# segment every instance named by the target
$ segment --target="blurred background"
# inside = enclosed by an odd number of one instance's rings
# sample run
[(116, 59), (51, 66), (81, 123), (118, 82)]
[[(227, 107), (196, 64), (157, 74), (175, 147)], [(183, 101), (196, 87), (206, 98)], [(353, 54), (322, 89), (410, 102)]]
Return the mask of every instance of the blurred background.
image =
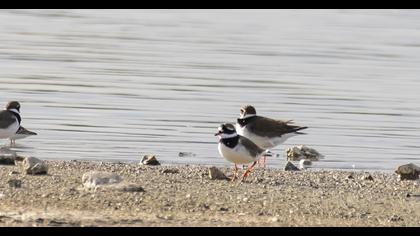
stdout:
[[(304, 143), (325, 155), (325, 160), (314, 164), (316, 168), (392, 170), (396, 165), (410, 162), (419, 163), (420, 116), (420, 10), (93, 10), (84, 10), (0, 10), (0, 101), (3, 107), (9, 100), (20, 100), (24, 127), (39, 134), (17, 142), (16, 152), (45, 159), (81, 159), (109, 161), (138, 162), (143, 154), (154, 153), (163, 164), (191, 164), (230, 165), (217, 152), (217, 138), (212, 136), (221, 122), (235, 122), (241, 105), (253, 104), (260, 115), (281, 119), (293, 119), (297, 124), (309, 126), (308, 135), (294, 137), (272, 151), (280, 156), (268, 159), (269, 167), (282, 168), (285, 162), (285, 148)], [(178, 152), (190, 152), (195, 154), (179, 157)], [(1, 140), (3, 145), (9, 144), (7, 140)]]

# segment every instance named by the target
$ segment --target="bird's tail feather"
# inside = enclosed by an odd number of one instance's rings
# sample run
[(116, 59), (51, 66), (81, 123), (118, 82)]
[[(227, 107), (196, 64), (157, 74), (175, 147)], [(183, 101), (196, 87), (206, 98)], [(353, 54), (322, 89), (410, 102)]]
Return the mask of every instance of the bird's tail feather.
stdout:
[(309, 127), (298, 127), (293, 131), (297, 134), (306, 134), (308, 133), (300, 132), (298, 131), (306, 129)]

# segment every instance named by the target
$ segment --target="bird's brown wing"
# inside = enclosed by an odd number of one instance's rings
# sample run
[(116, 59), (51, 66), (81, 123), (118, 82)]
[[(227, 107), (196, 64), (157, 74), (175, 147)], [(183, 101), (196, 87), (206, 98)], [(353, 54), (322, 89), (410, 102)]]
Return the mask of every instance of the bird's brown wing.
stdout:
[(0, 128), (3, 129), (7, 128), (8, 127), (15, 122), (16, 122), (16, 120), (12, 114), (8, 111), (4, 110), (2, 111), (0, 111)]
[(283, 134), (295, 132), (299, 131), (299, 130), (307, 128), (308, 127), (301, 127), (296, 125), (292, 125), (292, 121), (288, 121), (276, 120), (264, 117), (257, 117), (256, 119), (247, 126), (250, 131), (260, 136), (270, 137), (278, 137), (283, 135)]
[(239, 139), (239, 143), (243, 145), (249, 152), (252, 155), (250, 156), (256, 157), (262, 154), (265, 150), (261, 148), (254, 143), (246, 137), (240, 136)]

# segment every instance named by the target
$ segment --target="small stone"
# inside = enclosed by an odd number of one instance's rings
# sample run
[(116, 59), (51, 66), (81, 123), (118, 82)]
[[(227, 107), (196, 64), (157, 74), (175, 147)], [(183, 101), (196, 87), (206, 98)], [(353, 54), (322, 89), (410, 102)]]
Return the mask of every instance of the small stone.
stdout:
[(228, 211), (228, 208), (222, 207), (221, 208), (220, 206), (219, 211)]
[(286, 171), (299, 171), (300, 169), (295, 166), (292, 162), (288, 161), (286, 164), (285, 168), (283, 169)]
[(48, 168), (47, 164), (43, 161), (37, 158), (33, 157), (25, 157), (22, 163), (22, 165), (23, 169), (26, 174), (36, 175), (47, 174)]
[(122, 181), (122, 177), (114, 173), (105, 172), (101, 171), (92, 171), (85, 173), (82, 177), (82, 182), (84, 187), (89, 189), (90, 188), (94, 188), (100, 185), (114, 184), (119, 183)]
[(212, 180), (227, 180), (228, 178), (225, 174), (216, 167), (211, 167), (208, 169), (209, 177)]
[(190, 152), (179, 152), (178, 156), (181, 157), (192, 157), (196, 156), (194, 153)]
[(277, 217), (273, 217), (273, 219), (272, 217), (270, 221), (273, 222), (278, 222), (279, 220), (279, 218)]
[(353, 174), (349, 174), (346, 178), (347, 179), (354, 179), (354, 178)]
[(17, 188), (21, 188), (22, 181), (17, 179), (11, 179), (7, 182), (9, 185), (9, 187)]
[(312, 161), (307, 159), (303, 159), (299, 161), (299, 168), (302, 170), (309, 168), (308, 167), (312, 165)]
[(167, 215), (163, 217), (165, 220), (172, 220), (175, 218), (171, 215)]
[(403, 221), (403, 220), (400, 216), (396, 215), (391, 216), (388, 220), (388, 222), (392, 222)]
[(159, 161), (157, 160), (155, 155), (148, 154), (148, 155), (143, 156), (142, 160), (141, 160), (140, 164), (145, 165), (161, 165)]
[(394, 172), (400, 175), (400, 180), (415, 180), (419, 179), (420, 171), (420, 167), (419, 167), (412, 163), (410, 163), (408, 164), (399, 166)]
[(116, 185), (115, 186), (115, 190), (121, 191), (124, 192), (145, 192), (145, 191), (140, 185), (132, 183), (121, 183)]
[(1, 149), (0, 152), (0, 165), (15, 165), (15, 160), (17, 155), (16, 154), (14, 151), (3, 149)]
[(164, 174), (175, 174), (179, 173), (179, 170), (177, 169), (166, 169), (161, 172)]
[(375, 179), (369, 174), (367, 175), (365, 175), (361, 177), (361, 180), (367, 180), (372, 181)]
[(9, 171), (9, 176), (19, 174), (19, 172), (17, 171), (11, 171), (10, 173)]

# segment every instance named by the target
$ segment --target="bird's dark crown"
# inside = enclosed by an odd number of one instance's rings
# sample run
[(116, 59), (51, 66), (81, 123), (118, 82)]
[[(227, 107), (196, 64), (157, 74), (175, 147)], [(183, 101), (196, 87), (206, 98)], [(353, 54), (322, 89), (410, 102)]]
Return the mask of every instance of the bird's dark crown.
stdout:
[(18, 111), (20, 111), (20, 103), (16, 101), (12, 101), (10, 102), (6, 105), (6, 109), (8, 110), (15, 109)]
[(230, 134), (236, 133), (236, 131), (234, 125), (233, 125), (229, 123), (225, 123), (221, 125), (220, 124), (219, 130), (221, 133)]
[(253, 106), (249, 105), (245, 105), (240, 108), (240, 115), (243, 117), (247, 115), (256, 115), (256, 110)]

